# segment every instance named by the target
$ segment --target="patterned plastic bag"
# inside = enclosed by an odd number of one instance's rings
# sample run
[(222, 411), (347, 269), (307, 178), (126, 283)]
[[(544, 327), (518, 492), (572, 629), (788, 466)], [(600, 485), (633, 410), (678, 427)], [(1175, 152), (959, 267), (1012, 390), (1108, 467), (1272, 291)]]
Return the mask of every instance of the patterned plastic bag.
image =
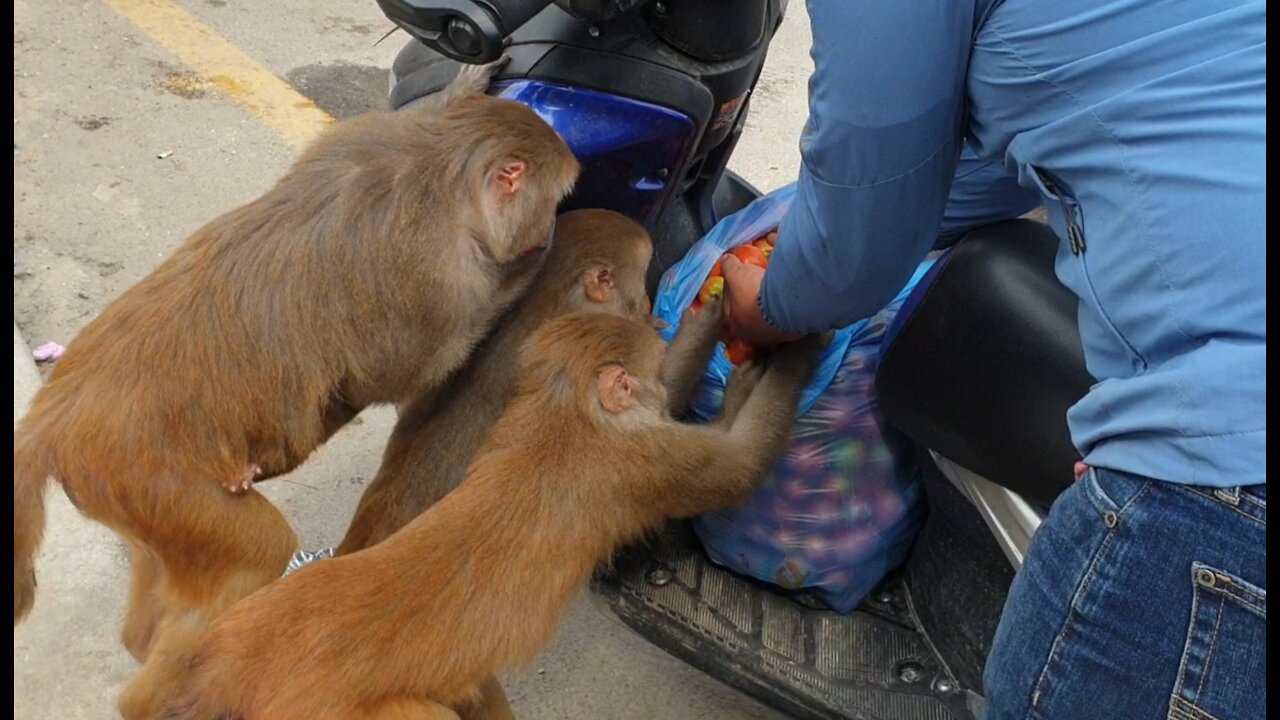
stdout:
[[(883, 334), (910, 291), (933, 263), (929, 261), (920, 266), (908, 284), (888, 306), (874, 316), (837, 331), (802, 399), (799, 419), (787, 450), (746, 506), (717, 511), (695, 519), (694, 527), (712, 560), (732, 570), (792, 590), (808, 590), (839, 612), (850, 612), (886, 573), (904, 561), (923, 513), (922, 490), (909, 442), (886, 425), (876, 403), (874, 382)], [(760, 237), (777, 226), (795, 192), (790, 185), (760, 199), (718, 224), (662, 277), (654, 313), (672, 326), (663, 332), (669, 341), (716, 259), (727, 250)], [(725, 384), (732, 367), (718, 347), (691, 412), (695, 421), (707, 422), (720, 411)]]

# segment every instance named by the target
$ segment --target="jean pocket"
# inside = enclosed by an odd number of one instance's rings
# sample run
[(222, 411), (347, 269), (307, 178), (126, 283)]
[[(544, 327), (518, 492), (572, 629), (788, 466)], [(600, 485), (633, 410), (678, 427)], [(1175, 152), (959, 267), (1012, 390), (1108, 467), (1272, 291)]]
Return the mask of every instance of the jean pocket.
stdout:
[(1168, 720), (1205, 720), (1265, 717), (1266, 647), (1266, 591), (1238, 577), (1201, 563), (1192, 563), (1191, 570), (1193, 593), (1192, 611), (1176, 684), (1170, 699)]
[(1153, 481), (1124, 473), (1098, 468), (1089, 468), (1078, 482), (1082, 484), (1084, 492), (1109, 529), (1113, 529), (1118, 525), (1123, 512), (1148, 486)]

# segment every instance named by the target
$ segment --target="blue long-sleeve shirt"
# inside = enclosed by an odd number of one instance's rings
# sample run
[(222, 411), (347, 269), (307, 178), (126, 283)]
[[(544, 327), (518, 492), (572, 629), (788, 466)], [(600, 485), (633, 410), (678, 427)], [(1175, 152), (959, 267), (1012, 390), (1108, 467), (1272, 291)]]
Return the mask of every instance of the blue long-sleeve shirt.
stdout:
[(938, 238), (986, 222), (1013, 217), (1043, 202), (1059, 239), (1057, 277), (1080, 298), (1079, 321), (1088, 369), (1098, 382), (1067, 416), (1072, 435), (1086, 463), (1174, 482), (1224, 487), (1265, 483), (1266, 425), (1266, 0), (977, 0), (931, 1), (809, 0), (815, 69), (810, 85), (810, 118), (801, 139), (802, 164), (796, 200), (785, 220), (761, 293), (761, 307), (769, 323), (788, 332), (829, 329), (872, 314), (894, 295)]

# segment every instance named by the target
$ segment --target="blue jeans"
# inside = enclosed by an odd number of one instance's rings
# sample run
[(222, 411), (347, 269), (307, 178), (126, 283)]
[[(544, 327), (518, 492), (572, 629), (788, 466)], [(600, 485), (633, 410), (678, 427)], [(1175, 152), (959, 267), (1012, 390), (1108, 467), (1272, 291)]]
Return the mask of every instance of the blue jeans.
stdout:
[(1266, 486), (1224, 489), (1183, 486), (1101, 469), (1091, 469), (1056, 502), (1033, 540), (1026, 563), (1015, 579), (995, 638), (984, 678), (988, 720), (1058, 719), (1177, 720), (1244, 720), (1266, 717)]

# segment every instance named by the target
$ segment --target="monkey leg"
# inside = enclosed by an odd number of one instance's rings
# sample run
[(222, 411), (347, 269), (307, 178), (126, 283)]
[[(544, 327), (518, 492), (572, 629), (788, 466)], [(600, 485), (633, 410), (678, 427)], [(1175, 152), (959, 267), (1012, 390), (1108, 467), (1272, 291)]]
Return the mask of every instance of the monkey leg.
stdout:
[(350, 720), (459, 720), (459, 715), (451, 709), (434, 702), (403, 698), (381, 703), (375, 707), (361, 713), (350, 715)]
[(135, 501), (87, 509), (88, 514), (109, 524), (143, 546), (163, 566), (158, 591), (163, 613), (155, 629), (150, 653), (119, 699), (120, 712), (128, 720), (154, 718), (180, 685), (195, 646), (208, 624), (235, 602), (280, 576), (298, 542), (288, 522), (266, 498), (254, 490), (238, 496), (227, 495), (216, 482), (173, 483), (154, 482), (131, 487)]
[(160, 585), (163, 580), (163, 568), (158, 558), (142, 545), (128, 540), (130, 554), (131, 578), (130, 593), (122, 635), (122, 644), (139, 663), (144, 662), (151, 649), (157, 628), (163, 616), (163, 606), (160, 594)]
[(345, 536), (336, 549), (335, 556), (346, 555), (372, 546), (385, 539), (412, 520), (426, 508), (419, 508), (420, 503), (406, 483), (414, 481), (410, 473), (380, 471), (371, 482), (362, 495)]
[(479, 685), (480, 697), (475, 701), (457, 709), (460, 720), (515, 720), (507, 697), (498, 679), (491, 674)]

